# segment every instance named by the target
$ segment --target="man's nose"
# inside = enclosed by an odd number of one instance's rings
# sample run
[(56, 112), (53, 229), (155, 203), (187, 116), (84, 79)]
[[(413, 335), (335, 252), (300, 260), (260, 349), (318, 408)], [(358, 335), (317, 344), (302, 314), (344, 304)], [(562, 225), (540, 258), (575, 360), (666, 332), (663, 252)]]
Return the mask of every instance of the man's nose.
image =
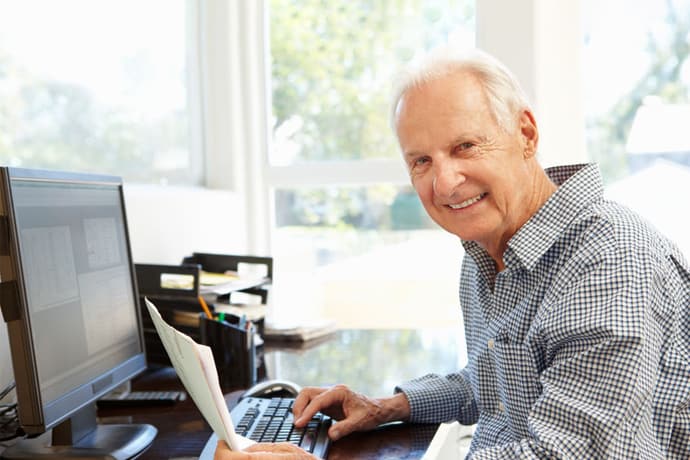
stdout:
[(465, 177), (459, 165), (457, 162), (446, 160), (436, 161), (433, 166), (434, 170), (433, 186), (434, 194), (440, 198), (447, 199), (452, 198), (461, 184), (465, 182)]

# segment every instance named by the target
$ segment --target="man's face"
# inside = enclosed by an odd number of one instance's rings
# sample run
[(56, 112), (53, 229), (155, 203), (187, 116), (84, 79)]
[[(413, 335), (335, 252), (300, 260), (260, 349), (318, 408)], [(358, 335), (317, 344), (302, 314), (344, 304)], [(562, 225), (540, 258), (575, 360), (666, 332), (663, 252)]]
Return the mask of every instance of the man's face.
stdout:
[(510, 134), (501, 130), (491, 113), (483, 91), (474, 78), (466, 73), (455, 73), (407, 91), (398, 105), (396, 128), (403, 155), (414, 187), (430, 217), (443, 228), (465, 240), (475, 240), (487, 249), (504, 245), (529, 217), (532, 194), (530, 188), (534, 169), (530, 167), (527, 152), (536, 150), (537, 132), (531, 115), (527, 112), (520, 115), (516, 128)]

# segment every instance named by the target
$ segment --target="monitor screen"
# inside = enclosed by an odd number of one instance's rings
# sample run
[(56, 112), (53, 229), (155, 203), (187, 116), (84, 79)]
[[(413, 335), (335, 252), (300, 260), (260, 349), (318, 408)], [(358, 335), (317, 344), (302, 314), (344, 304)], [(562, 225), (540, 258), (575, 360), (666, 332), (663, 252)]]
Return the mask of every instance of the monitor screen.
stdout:
[[(8, 243), (0, 256), (0, 301), (4, 318), (7, 324), (17, 391), (19, 422), (26, 433), (39, 434), (71, 420), (78, 414), (93, 413), (93, 429), (97, 428), (95, 421), (95, 402), (99, 397), (143, 371), (146, 367), (137, 292), (130, 250), (121, 180), (117, 177), (9, 168), (2, 168), (1, 200), (4, 230)], [(66, 443), (53, 437), (53, 442)]]

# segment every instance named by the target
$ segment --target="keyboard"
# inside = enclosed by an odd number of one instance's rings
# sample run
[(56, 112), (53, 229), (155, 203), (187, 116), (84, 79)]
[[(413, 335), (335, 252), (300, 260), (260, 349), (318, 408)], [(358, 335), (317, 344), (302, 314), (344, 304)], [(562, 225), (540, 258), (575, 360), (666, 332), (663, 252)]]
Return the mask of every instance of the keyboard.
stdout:
[[(264, 398), (248, 397), (241, 400), (230, 412), (236, 433), (257, 442), (289, 442), (298, 446), (320, 458), (326, 458), (330, 442), (327, 432), (333, 420), (318, 412), (304, 428), (298, 428), (293, 425), (292, 405), (295, 398)], [(214, 433), (208, 441), (201, 455), (199, 460), (212, 459), (218, 439)]]
[(186, 393), (182, 391), (132, 391), (124, 393), (110, 393), (97, 400), (98, 407), (124, 407), (147, 406), (171, 405), (179, 401), (184, 401), (186, 398)]

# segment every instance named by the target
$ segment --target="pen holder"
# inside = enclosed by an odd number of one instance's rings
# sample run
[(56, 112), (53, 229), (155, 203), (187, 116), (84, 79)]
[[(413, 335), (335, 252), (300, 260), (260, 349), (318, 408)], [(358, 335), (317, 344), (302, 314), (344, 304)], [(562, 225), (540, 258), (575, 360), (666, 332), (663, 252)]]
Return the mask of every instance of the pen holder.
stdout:
[(256, 349), (255, 351), (253, 324), (248, 322), (246, 327), (242, 327), (202, 315), (200, 319), (200, 333), (201, 343), (211, 348), (218, 373), (220, 385), (223, 390), (230, 390), (240, 388), (247, 388), (257, 383)]

